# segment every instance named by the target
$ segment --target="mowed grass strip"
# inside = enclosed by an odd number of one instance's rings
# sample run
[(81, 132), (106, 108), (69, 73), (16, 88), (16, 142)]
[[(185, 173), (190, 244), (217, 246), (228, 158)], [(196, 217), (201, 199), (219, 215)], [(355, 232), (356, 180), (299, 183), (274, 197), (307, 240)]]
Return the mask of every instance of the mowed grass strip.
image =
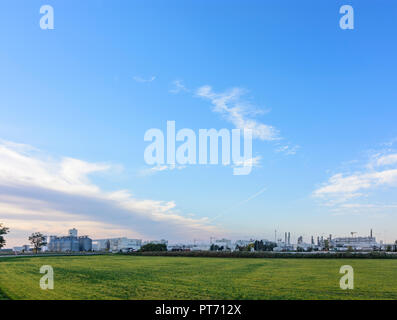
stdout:
[[(175, 299), (397, 299), (397, 260), (353, 259), (262, 259), (163, 257), (144, 257), (136, 256), (109, 255), (105, 256), (55, 257), (0, 258), (0, 299)], [(351, 265), (355, 270), (355, 290), (340, 290), (339, 281), (342, 276), (339, 272), (341, 265)], [(54, 270), (54, 290), (42, 290), (39, 285), (39, 280), (43, 275), (39, 271), (42, 265), (51, 265)]]

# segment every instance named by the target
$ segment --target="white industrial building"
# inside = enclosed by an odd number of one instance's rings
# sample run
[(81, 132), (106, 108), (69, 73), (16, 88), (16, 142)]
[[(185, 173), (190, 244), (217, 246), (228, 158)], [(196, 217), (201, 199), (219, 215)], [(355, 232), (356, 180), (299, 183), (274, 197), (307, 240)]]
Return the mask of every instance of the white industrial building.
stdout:
[(25, 245), (21, 246), (13, 247), (13, 251), (18, 253), (23, 252), (27, 252), (32, 251), (32, 249), (30, 245)]
[[(244, 247), (245, 247), (256, 241), (254, 240), (250, 239), (252, 240), (239, 240), (235, 241), (235, 242), (233, 246), (235, 248), (237, 247), (235, 246)], [(268, 240), (264, 240), (262, 241), (266, 241)]]
[(168, 245), (167, 248), (168, 251), (209, 251), (210, 249), (210, 245), (207, 243), (195, 243), (193, 244), (176, 244)]
[(140, 249), (142, 245), (142, 240), (138, 239), (129, 239), (125, 237), (120, 237), (122, 238), (115, 238), (103, 239), (93, 240), (93, 250), (96, 251), (100, 251), (121, 252), (136, 251)]
[(294, 251), (294, 247), (291, 243), (291, 236), (290, 232), (285, 232), (285, 239), (283, 243), (282, 239), (280, 239), (277, 240), (277, 246), (273, 248), (273, 251), (278, 252), (290, 251)]
[(235, 248), (232, 248), (232, 241), (224, 238), (222, 239), (217, 239), (211, 243), (221, 248), (222, 246), (223, 248), (223, 250), (231, 250)]
[(380, 245), (376, 242), (376, 238), (373, 237), (372, 228), (369, 236), (365, 237), (355, 237), (353, 231), (351, 237), (342, 237), (331, 239), (331, 236), (329, 240), (331, 247), (338, 251), (345, 251), (349, 250), (358, 251), (371, 251), (375, 250), (380, 249)]
[(350, 249), (352, 250), (359, 251), (371, 251), (375, 249), (379, 248), (379, 244), (376, 241), (375, 237), (345, 237), (343, 238), (336, 238), (332, 240), (332, 246), (338, 251), (346, 251)]
[(92, 250), (92, 240), (87, 236), (78, 236), (78, 230), (74, 228), (69, 230), (67, 236), (49, 236), (49, 242), (47, 247), (48, 251), (57, 252), (76, 252), (83, 251), (87, 252)]

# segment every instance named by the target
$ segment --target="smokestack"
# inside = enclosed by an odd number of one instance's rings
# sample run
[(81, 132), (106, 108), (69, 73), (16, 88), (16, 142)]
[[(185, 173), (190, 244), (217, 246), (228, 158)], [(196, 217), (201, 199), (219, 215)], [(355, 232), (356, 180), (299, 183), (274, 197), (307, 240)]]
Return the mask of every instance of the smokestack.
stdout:
[(311, 239), (311, 244), (314, 245), (314, 238), (312, 234)]
[(332, 234), (329, 235), (329, 240), (332, 241)]
[(287, 244), (287, 232), (285, 232), (285, 244)]
[(290, 244), (290, 232), (288, 232), (288, 244)]
[(370, 234), (371, 239), (373, 236), (373, 232), (371, 227)]

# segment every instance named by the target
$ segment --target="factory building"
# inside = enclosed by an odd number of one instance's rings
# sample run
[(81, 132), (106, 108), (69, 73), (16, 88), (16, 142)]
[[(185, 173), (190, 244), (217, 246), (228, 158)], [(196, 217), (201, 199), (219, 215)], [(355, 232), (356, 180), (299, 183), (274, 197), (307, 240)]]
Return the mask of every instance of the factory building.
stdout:
[(213, 245), (218, 247), (219, 248), (223, 248), (220, 250), (226, 251), (230, 251), (234, 249), (235, 247), (232, 246), (232, 241), (224, 238), (222, 239), (212, 239), (211, 237), (211, 246)]
[(87, 236), (81, 236), (77, 239), (79, 239), (79, 250), (82, 251), (92, 251), (92, 239), (91, 239)]
[(140, 249), (142, 245), (142, 240), (138, 239), (129, 239), (125, 237), (120, 238), (100, 239), (93, 241), (93, 250), (96, 251), (100, 251), (121, 252), (136, 251)]
[(291, 236), (290, 232), (285, 232), (285, 238), (283, 243), (282, 240), (283, 239), (278, 239), (277, 244), (277, 246), (273, 248), (273, 251), (278, 252), (294, 251), (294, 247), (291, 243)]
[(24, 252), (28, 252), (32, 251), (32, 249), (30, 245), (25, 245), (21, 246), (13, 247), (13, 251), (16, 252), (20, 253)]
[(354, 250), (355, 251), (372, 251), (381, 247), (376, 241), (376, 237), (373, 237), (372, 228), (369, 236), (365, 237), (355, 237), (353, 232), (351, 237), (345, 237), (330, 239), (330, 243), (332, 247), (338, 251)]
[(88, 251), (92, 251), (92, 240), (87, 236), (82, 236), (78, 237), (78, 233), (76, 229), (70, 229), (68, 236), (60, 236), (62, 237), (54, 236), (50, 236), (49, 239), (48, 250), (54, 252), (71, 252)]
[(361, 251), (371, 251), (379, 247), (379, 243), (378, 245), (374, 237), (345, 237), (343, 238), (336, 238), (331, 242), (334, 248), (339, 251), (344, 251), (349, 249)]

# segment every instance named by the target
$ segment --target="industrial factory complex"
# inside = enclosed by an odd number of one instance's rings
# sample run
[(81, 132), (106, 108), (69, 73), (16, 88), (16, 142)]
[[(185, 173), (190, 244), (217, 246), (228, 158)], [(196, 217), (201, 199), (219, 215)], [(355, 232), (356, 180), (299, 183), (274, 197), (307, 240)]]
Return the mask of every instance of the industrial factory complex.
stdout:
[[(357, 236), (353, 231), (349, 237), (339, 237), (333, 238), (331, 234), (327, 238), (320, 236), (315, 239), (312, 235), (309, 242), (305, 242), (302, 236), (298, 237), (296, 243), (292, 243), (290, 232), (285, 232), (284, 239), (277, 238), (277, 231), (273, 241), (262, 239), (238, 240), (234, 241), (227, 239), (219, 239), (211, 238), (209, 242), (199, 242), (196, 240), (192, 243), (169, 244), (167, 240), (144, 241), (140, 239), (130, 239), (126, 237), (101, 239), (93, 240), (87, 235), (79, 236), (77, 229), (69, 229), (67, 236), (47, 236), (47, 244), (40, 250), (51, 252), (131, 252), (140, 250), (143, 245), (150, 244), (161, 244), (165, 245), (168, 251), (263, 251), (286, 252), (304, 252), (325, 251), (332, 252), (355, 251), (362, 251), (366, 252), (375, 251), (397, 251), (397, 242), (389, 244), (381, 242), (377, 242), (371, 229), (368, 236)], [(23, 246), (13, 248), (13, 252), (28, 252), (32, 250), (28, 244)]]
[(47, 247), (49, 251), (60, 252), (69, 252), (88, 251), (92, 251), (92, 240), (87, 236), (82, 236), (78, 237), (78, 231), (75, 229), (70, 229), (68, 236), (60, 236), (62, 237), (54, 236), (50, 236), (49, 239), (48, 247)]

